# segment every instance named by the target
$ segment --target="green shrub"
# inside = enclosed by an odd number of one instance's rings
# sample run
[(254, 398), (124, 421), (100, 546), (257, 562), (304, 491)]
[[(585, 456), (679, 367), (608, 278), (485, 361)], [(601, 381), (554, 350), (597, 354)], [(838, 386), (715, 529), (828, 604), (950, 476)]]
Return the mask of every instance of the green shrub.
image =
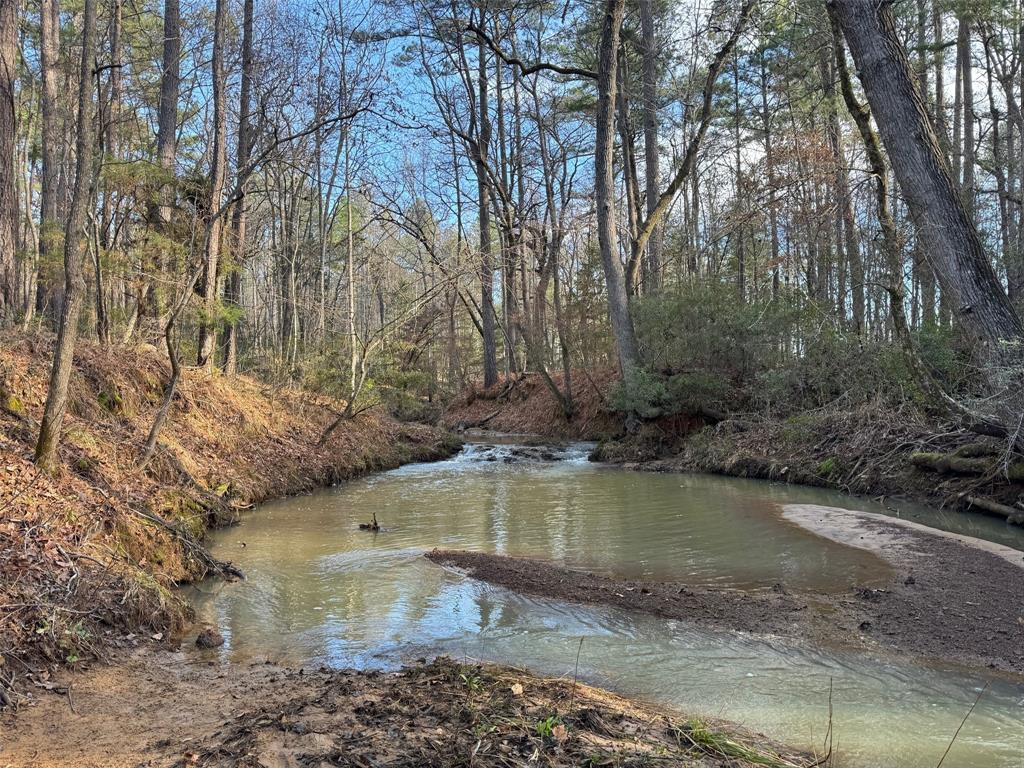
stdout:
[[(847, 407), (879, 399), (895, 402), (914, 397), (924, 403), (924, 392), (900, 345), (891, 340), (866, 338), (837, 327), (833, 318), (799, 293), (784, 292), (771, 300), (742, 302), (736, 297), (734, 284), (703, 284), (679, 287), (660, 295), (639, 300), (634, 308), (636, 331), (646, 367), (619, 386), (612, 399), (613, 408), (645, 418), (707, 409), (763, 412), (779, 418), (840, 402)], [(954, 329), (932, 326), (915, 333), (913, 341), (925, 366), (948, 392), (962, 394), (976, 388), (977, 372), (971, 362), (970, 347)]]

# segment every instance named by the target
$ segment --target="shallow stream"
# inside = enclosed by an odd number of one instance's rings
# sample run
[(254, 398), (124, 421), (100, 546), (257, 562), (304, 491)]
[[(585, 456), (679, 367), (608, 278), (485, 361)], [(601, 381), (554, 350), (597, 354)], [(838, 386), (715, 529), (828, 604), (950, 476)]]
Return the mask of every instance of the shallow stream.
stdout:
[[(200, 620), (219, 626), (227, 641), (220, 652), (233, 659), (261, 658), (344, 667), (391, 668), (414, 658), (441, 654), (506, 663), (553, 675), (572, 675), (581, 637), (580, 676), (589, 682), (686, 712), (734, 721), (796, 746), (820, 750), (826, 733), (831, 688), (837, 766), (856, 768), (934, 768), (985, 682), (991, 685), (963, 728), (944, 765), (965, 768), (1021, 768), (1024, 764), (1024, 685), (951, 668), (928, 667), (844, 652), (815, 650), (788, 642), (695, 628), (684, 623), (604, 607), (580, 606), (526, 596), (475, 581), (427, 561), (421, 553), (436, 547), (545, 558), (613, 575), (685, 580), (691, 583), (764, 590), (776, 584), (840, 591), (886, 581), (890, 567), (873, 554), (824, 540), (781, 518), (781, 504), (807, 503), (891, 513), (879, 506), (834, 493), (698, 475), (636, 473), (587, 463), (585, 444), (556, 450), (476, 443), (449, 461), (409, 466), (315, 494), (266, 504), (236, 526), (213, 535), (213, 554), (241, 566), (248, 580), (231, 584), (205, 583), (191, 591)], [(1024, 534), (995, 521), (907, 506), (902, 516), (1024, 549)], [(377, 535), (357, 529), (375, 512), (385, 530)]]

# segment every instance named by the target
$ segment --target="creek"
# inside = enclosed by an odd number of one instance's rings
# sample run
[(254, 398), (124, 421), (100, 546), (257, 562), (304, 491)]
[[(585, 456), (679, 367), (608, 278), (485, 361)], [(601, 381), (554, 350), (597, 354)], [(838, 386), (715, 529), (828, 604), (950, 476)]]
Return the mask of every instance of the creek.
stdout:
[[(521, 666), (541, 674), (573, 676), (580, 642), (579, 676), (588, 682), (691, 714), (733, 721), (797, 747), (821, 751), (832, 705), (836, 766), (855, 768), (934, 768), (982, 686), (990, 685), (958, 737), (944, 765), (965, 768), (1020, 768), (1024, 763), (1024, 686), (994, 675), (731, 632), (718, 632), (609, 607), (576, 605), (531, 597), (482, 583), (422, 558), (433, 547), (542, 558), (610, 575), (754, 590), (785, 587), (835, 591), (886, 583), (891, 566), (871, 552), (828, 541), (782, 518), (781, 506), (792, 502), (892, 513), (879, 505), (826, 491), (699, 475), (637, 473), (586, 462), (589, 445), (541, 448), (495, 443), (469, 445), (452, 460), (409, 466), (313, 494), (265, 504), (238, 525), (211, 535), (212, 554), (240, 566), (248, 579), (228, 584), (207, 582), (189, 590), (199, 620), (219, 627), (227, 642), (216, 652), (236, 661), (267, 657), (296, 664), (389, 669), (416, 658), (441, 654)], [(905, 506), (900, 514), (923, 523), (1024, 549), (1024, 535), (994, 520)], [(374, 513), (385, 530), (377, 534), (357, 529)]]

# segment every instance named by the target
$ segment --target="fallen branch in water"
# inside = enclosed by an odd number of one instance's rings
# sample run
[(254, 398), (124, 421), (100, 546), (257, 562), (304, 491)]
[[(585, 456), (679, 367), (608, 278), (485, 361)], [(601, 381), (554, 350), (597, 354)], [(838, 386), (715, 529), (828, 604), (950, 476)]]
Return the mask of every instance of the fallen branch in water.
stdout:
[(965, 494), (961, 494), (960, 499), (965, 502), (968, 508), (976, 508), (1006, 518), (1008, 522), (1016, 524), (1024, 524), (1024, 510), (1019, 509), (983, 498)]

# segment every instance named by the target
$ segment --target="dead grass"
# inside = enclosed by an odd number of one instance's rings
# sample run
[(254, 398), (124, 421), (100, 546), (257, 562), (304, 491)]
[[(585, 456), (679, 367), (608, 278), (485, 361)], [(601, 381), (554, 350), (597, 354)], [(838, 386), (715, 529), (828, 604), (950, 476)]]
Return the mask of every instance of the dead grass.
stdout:
[(229, 378), (187, 370), (155, 458), (142, 469), (137, 460), (167, 377), (167, 361), (151, 346), (109, 349), (86, 343), (79, 345), (59, 469), (52, 477), (39, 472), (30, 460), (45, 399), (52, 348), (51, 336), (0, 335), (0, 707), (15, 697), (16, 683), (36, 679), (43, 668), (103, 654), (105, 646), (127, 632), (168, 633), (187, 618), (187, 610), (169, 591), (175, 583), (202, 575), (209, 562), (196, 543), (209, 526), (229, 522), (246, 507), (272, 497), (293, 494), (412, 460), (434, 458), (452, 452), (451, 440), (434, 428), (399, 423), (372, 412), (343, 425), (323, 448), (317, 444), (322, 431), (339, 410), (339, 404), (298, 390), (272, 389), (246, 377)]

